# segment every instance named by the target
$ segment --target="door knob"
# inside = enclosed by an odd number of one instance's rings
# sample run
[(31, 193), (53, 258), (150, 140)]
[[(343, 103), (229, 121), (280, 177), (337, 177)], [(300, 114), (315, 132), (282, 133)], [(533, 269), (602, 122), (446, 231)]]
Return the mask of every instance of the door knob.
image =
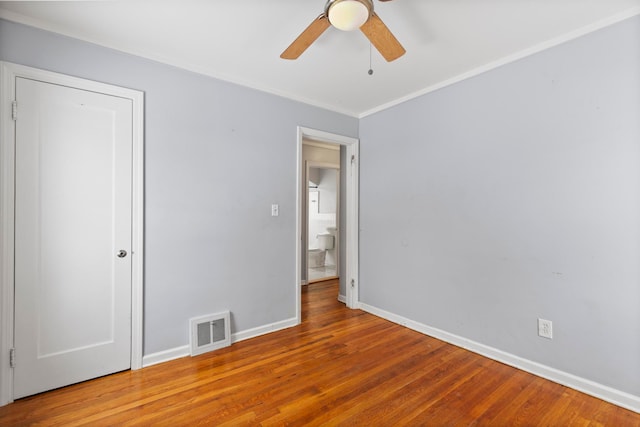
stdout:
[(117, 255), (119, 258), (123, 258), (126, 257), (127, 253), (127, 251), (125, 250), (119, 250), (117, 254)]

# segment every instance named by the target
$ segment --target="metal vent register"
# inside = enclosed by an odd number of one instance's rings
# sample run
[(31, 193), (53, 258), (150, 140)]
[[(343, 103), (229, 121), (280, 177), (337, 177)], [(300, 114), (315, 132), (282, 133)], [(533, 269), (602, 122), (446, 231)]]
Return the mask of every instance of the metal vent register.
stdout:
[(191, 331), (190, 338), (191, 356), (193, 356), (221, 348), (226, 347), (230, 345), (230, 312), (224, 312), (190, 319), (190, 327)]

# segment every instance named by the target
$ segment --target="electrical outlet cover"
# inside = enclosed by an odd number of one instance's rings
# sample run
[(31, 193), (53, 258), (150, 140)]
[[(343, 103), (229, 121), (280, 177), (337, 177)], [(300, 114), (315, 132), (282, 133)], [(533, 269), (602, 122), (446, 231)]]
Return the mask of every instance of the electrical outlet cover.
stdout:
[(550, 339), (553, 339), (552, 321), (539, 318), (538, 319), (538, 336)]

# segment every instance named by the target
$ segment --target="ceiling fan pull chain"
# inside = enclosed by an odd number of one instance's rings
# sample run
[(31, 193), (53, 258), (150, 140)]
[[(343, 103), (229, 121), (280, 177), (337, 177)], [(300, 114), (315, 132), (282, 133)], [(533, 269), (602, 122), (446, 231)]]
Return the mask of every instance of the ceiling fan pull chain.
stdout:
[(369, 68), (368, 73), (369, 75), (373, 75), (372, 62), (372, 44), (370, 41), (369, 64)]

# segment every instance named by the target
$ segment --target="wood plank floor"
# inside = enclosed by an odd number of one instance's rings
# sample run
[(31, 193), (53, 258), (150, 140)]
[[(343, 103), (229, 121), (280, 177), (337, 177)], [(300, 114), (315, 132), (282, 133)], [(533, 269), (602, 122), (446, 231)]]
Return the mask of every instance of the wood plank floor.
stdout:
[(93, 426), (133, 425), (154, 426), (242, 425), (453, 426), (640, 426), (640, 415), (402, 327), (358, 310), (349, 310), (337, 301), (337, 280), (308, 285), (303, 292), (303, 322), (299, 326), (234, 344), (228, 348), (193, 358), (188, 357), (135, 371), (124, 372), (19, 400), (0, 409), (0, 425)]

